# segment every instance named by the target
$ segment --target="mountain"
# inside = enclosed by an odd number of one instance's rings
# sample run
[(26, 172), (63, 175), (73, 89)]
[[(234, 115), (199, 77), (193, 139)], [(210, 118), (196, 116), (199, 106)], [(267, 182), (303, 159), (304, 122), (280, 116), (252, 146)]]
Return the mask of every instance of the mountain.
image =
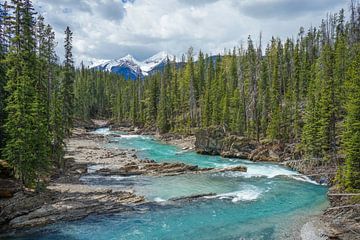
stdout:
[(172, 61), (175, 57), (168, 53), (163, 51), (158, 53), (151, 57), (141, 62), (137, 60), (132, 56), (128, 55), (122, 58), (115, 60), (101, 60), (91, 65), (90, 68), (97, 69), (103, 71), (107, 71), (115, 73), (123, 76), (127, 79), (134, 80), (145, 77), (163, 69), (165, 65), (168, 57)]

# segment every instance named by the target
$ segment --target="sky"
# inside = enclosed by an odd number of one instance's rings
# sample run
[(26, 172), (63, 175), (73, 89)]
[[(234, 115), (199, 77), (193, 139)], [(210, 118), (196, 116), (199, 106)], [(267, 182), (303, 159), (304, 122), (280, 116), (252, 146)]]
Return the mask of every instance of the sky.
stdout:
[(82, 59), (86, 62), (97, 59), (117, 59), (129, 54), (142, 61), (160, 51), (165, 51), (180, 57), (191, 45), (196, 52), (201, 51), (211, 54), (217, 54), (246, 42), (249, 34), (256, 43), (259, 39), (259, 33), (262, 32), (264, 43), (274, 36), (284, 39), (288, 37), (296, 37), (300, 26), (307, 28), (311, 26), (319, 26), (322, 18), (329, 12), (336, 13), (342, 8), (348, 10), (349, 0), (33, 0), (36, 10), (43, 15), (48, 23), (52, 25), (56, 33), (58, 44), (57, 50), (59, 57), (63, 55), (62, 45), (66, 26), (70, 26), (74, 34), (73, 42), (75, 59), (78, 64)]

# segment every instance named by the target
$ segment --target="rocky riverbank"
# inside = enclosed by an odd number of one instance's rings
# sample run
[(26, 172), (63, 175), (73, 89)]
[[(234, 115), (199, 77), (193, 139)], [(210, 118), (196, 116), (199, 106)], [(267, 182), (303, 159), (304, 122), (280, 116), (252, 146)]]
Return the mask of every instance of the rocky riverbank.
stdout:
[[(301, 159), (301, 155), (294, 144), (288, 144), (272, 142), (259, 142), (246, 138), (227, 134), (222, 128), (215, 127), (197, 131), (195, 135), (195, 150), (199, 153), (203, 154), (218, 155), (225, 157), (231, 157), (247, 159), (254, 161), (262, 161), (277, 162), (293, 169), (307, 176), (321, 184), (325, 184), (332, 186), (336, 175), (337, 167), (333, 164), (316, 159), (314, 160), (307, 160)], [(316, 225), (313, 220), (306, 225), (303, 230), (302, 235), (304, 235), (303, 239), (314, 239), (308, 236), (318, 236), (316, 239), (360, 239), (360, 203), (359, 205), (360, 194), (341, 194), (336, 187), (331, 187), (329, 193), (330, 207), (325, 211), (323, 215), (316, 218)], [(307, 234), (306, 231), (312, 231)]]
[[(64, 173), (56, 173), (49, 179), (46, 191), (36, 192), (32, 190), (22, 188), (16, 181), (9, 179), (0, 181), (1, 198), (0, 203), (0, 232), (22, 231), (34, 227), (41, 226), (59, 221), (67, 221), (80, 219), (92, 214), (106, 214), (123, 211), (131, 211), (137, 205), (146, 203), (145, 197), (136, 195), (132, 188), (117, 189), (115, 190), (110, 187), (89, 185), (81, 181), (81, 177), (89, 174), (126, 176), (139, 175), (164, 176), (191, 173), (196, 174), (206, 172), (237, 171), (246, 171), (246, 168), (239, 166), (223, 169), (201, 168), (180, 163), (159, 163), (149, 160), (137, 158), (135, 150), (107, 148), (103, 145), (111, 140), (111, 136), (96, 135), (88, 132), (83, 128), (73, 130), (73, 136), (67, 143)], [(12, 183), (15, 187), (10, 189), (8, 182)]]
[[(158, 139), (168, 144), (176, 145), (184, 150), (191, 150), (195, 149), (199, 154), (220, 155), (224, 157), (231, 157), (247, 159), (254, 161), (258, 161), (273, 162), (284, 165), (306, 175), (321, 184), (326, 184), (331, 186), (336, 174), (336, 167), (326, 162), (315, 160), (303, 160), (300, 153), (296, 148), (295, 144), (287, 144), (263, 141), (257, 142), (247, 138), (226, 134), (224, 130), (220, 128), (208, 128), (210, 129), (200, 130), (193, 136), (185, 136), (174, 134), (156, 135)], [(359, 235), (360, 231), (360, 208), (353, 196), (344, 195), (338, 195), (339, 190), (333, 187), (329, 191), (330, 206), (323, 214), (312, 219), (302, 228), (301, 234), (301, 238), (310, 240), (319, 239), (360, 239)], [(131, 131), (137, 134), (154, 134), (153, 132), (130, 128), (120, 130)]]
[(227, 134), (224, 129), (217, 127), (211, 127), (206, 129), (198, 130), (195, 135), (195, 150), (201, 154), (220, 155), (224, 157), (230, 157), (248, 159), (254, 161), (282, 162), (294, 159), (299, 159), (300, 155), (296, 150), (294, 144), (286, 144), (275, 142), (268, 142), (264, 141), (260, 142), (244, 137)]

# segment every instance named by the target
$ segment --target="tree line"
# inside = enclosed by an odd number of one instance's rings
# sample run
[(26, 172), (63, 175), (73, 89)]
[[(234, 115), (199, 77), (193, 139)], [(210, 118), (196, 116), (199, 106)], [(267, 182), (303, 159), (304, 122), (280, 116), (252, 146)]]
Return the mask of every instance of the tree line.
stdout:
[(95, 117), (112, 118), (115, 122), (155, 129), (160, 133), (172, 132), (186, 134), (192, 133), (197, 129), (212, 126), (221, 126), (228, 132), (260, 141), (275, 141), (295, 144), (302, 157), (322, 164), (339, 165), (338, 181), (348, 189), (360, 189), (360, 27), (360, 5), (351, 1), (350, 10), (350, 17), (346, 18), (344, 10), (329, 15), (321, 23), (319, 27), (301, 28), (296, 38), (288, 38), (284, 41), (274, 37), (263, 47), (260, 33), (258, 44), (249, 36), (246, 44), (228, 51), (224, 55), (210, 56), (200, 51), (196, 60), (192, 47), (182, 59), (186, 66), (180, 67), (175, 59), (168, 59), (163, 71), (138, 81), (127, 81), (121, 77), (107, 72), (101, 72), (83, 67), (77, 70), (75, 76), (75, 112), (78, 117), (84, 119)]
[(0, 5), (0, 151), (0, 157), (7, 161), (14, 170), (14, 175), (27, 186), (32, 187), (41, 186), (42, 181), (54, 167), (62, 170), (65, 140), (69, 136), (72, 125), (74, 100), (74, 84), (75, 72), (72, 51), (72, 33), (69, 27), (65, 31), (65, 61), (61, 65), (55, 51), (57, 44), (55, 40), (55, 34), (51, 26), (45, 22), (44, 17), (36, 13), (30, 0), (10, 0)]

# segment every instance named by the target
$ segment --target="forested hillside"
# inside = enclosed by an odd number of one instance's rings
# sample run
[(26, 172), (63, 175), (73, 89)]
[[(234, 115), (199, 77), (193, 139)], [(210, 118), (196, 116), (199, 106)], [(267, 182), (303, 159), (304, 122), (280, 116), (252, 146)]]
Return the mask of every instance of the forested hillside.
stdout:
[(318, 28), (312, 26), (307, 30), (301, 27), (297, 37), (283, 40), (275, 37), (267, 44), (262, 43), (261, 34), (256, 42), (249, 35), (246, 46), (237, 47), (218, 57), (204, 55), (201, 51), (195, 62), (193, 48), (189, 49), (186, 56), (186, 66), (178, 69), (174, 59), (169, 59), (167, 65), (162, 73), (147, 77), (145, 80), (127, 81), (109, 73), (90, 70), (83, 67), (76, 72), (75, 89), (75, 110), (78, 117), (84, 119), (95, 117), (111, 118), (117, 123), (130, 123), (135, 126), (154, 129), (161, 133), (176, 132), (184, 134), (193, 133), (196, 129), (217, 126), (225, 128), (227, 132), (259, 140), (277, 141), (296, 144), (303, 158), (339, 166), (338, 183), (349, 190), (360, 189), (360, 58), (360, 6), (352, 3), (347, 18), (343, 9), (338, 14), (330, 14), (323, 20)]
[(281, 39), (274, 37), (265, 45), (259, 36), (255, 42), (249, 35), (246, 45), (237, 47), (217, 56), (209, 56), (200, 52), (195, 62), (193, 48), (183, 58), (186, 64), (180, 68), (175, 59), (170, 59), (162, 72), (136, 81), (127, 81), (111, 73), (86, 69), (83, 65), (75, 71), (72, 53), (72, 33), (68, 27), (65, 32), (65, 60), (61, 64), (55, 53), (56, 42), (52, 27), (46, 24), (43, 17), (36, 14), (30, 0), (12, 0), (1, 5), (0, 32), (0, 138), (1, 158), (6, 160), (13, 168), (16, 176), (29, 186), (33, 186), (54, 167), (61, 168), (65, 138), (69, 138), (74, 116), (82, 121), (92, 118), (110, 118), (117, 123), (125, 123), (157, 131), (161, 133), (173, 132), (187, 134), (212, 126), (223, 127), (227, 132), (261, 141), (274, 141), (295, 144), (303, 158), (339, 166), (338, 183), (349, 190), (360, 189), (360, 24), (360, 5), (352, 3), (347, 18), (344, 10), (327, 16), (318, 27), (301, 28), (296, 38)]
[(43, 17), (35, 13), (31, 1), (27, 0), (12, 0), (0, 5), (0, 134), (0, 146), (1, 152), (0, 159), (4, 159), (14, 170), (14, 175), (18, 178), (28, 187), (41, 186), (41, 181), (50, 171), (54, 167), (62, 168), (63, 161), (64, 139), (69, 136), (72, 124), (74, 68), (72, 54), (72, 33), (68, 27), (65, 32), (65, 50), (66, 54), (64, 63), (60, 64), (55, 52), (56, 45), (54, 32), (51, 26), (46, 23)]

